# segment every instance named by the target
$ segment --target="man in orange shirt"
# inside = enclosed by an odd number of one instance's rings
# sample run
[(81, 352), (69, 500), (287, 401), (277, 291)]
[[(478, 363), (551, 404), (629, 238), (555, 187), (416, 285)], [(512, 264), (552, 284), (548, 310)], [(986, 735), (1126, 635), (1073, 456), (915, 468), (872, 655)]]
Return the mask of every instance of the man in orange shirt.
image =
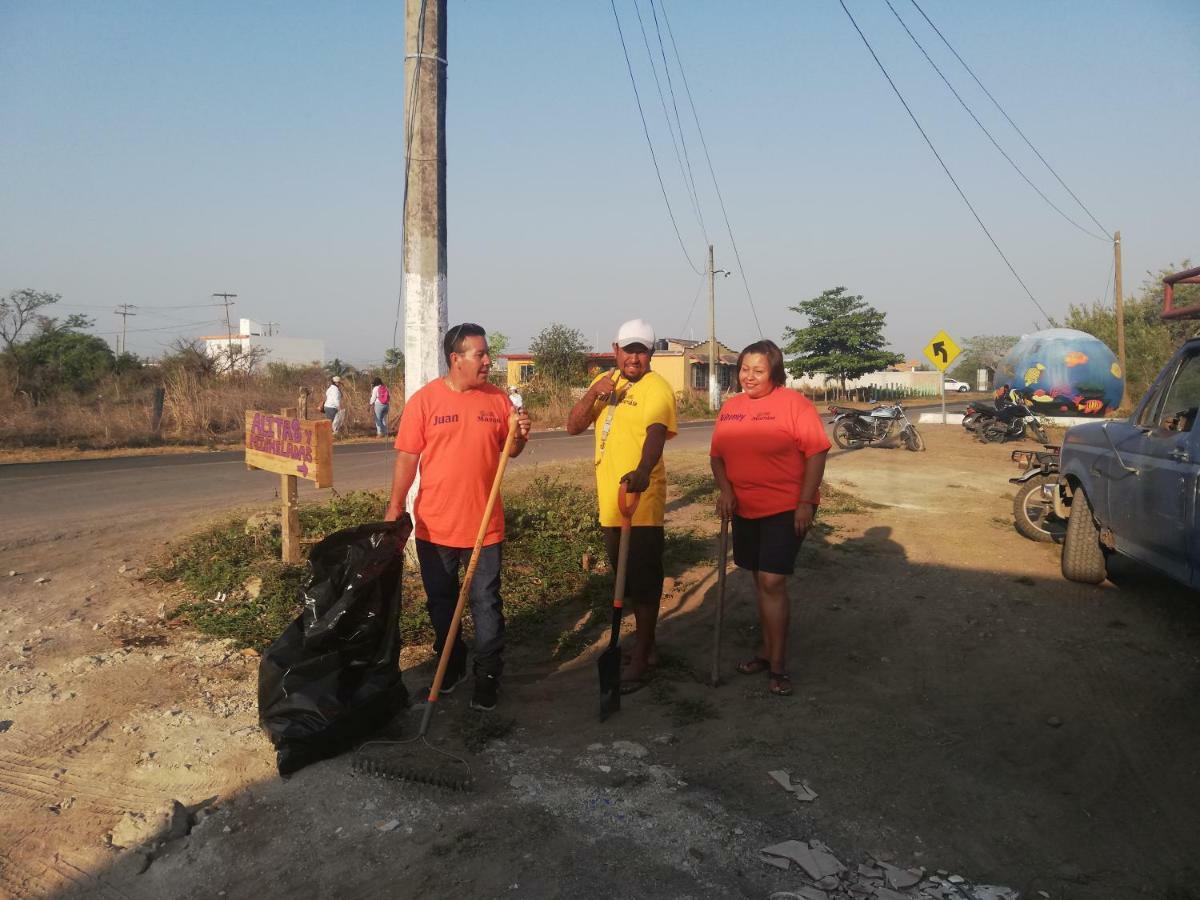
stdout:
[[(421, 477), (414, 508), (416, 548), (435, 636), (434, 651), (442, 653), (460, 588), (459, 568), (468, 562), (507, 435), (511, 404), (503, 391), (488, 382), (491, 360), (484, 328), (466, 322), (447, 331), (442, 345), (449, 373), (421, 388), (407, 401), (400, 420), (395, 446), (397, 453), (390, 499), (384, 519), (390, 522), (400, 518), (419, 466)], [(469, 594), (475, 634), (474, 659), (475, 685), (470, 707), (487, 711), (495, 707), (503, 665), (504, 625), (500, 587), (504, 517), (502, 503), (496, 502)], [(460, 637), (454, 646), (441, 693), (451, 693), (467, 676), (467, 650)], [(527, 413), (518, 412), (518, 430), (511, 456), (518, 456), (526, 444), (531, 424)]]

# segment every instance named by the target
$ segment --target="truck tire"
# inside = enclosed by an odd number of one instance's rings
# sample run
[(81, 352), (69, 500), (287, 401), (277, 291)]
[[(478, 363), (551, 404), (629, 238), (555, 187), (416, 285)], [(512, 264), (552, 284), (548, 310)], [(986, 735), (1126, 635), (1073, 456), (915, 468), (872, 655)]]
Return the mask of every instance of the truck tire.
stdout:
[(1054, 542), (1055, 538), (1054, 534), (1046, 526), (1054, 514), (1042, 497), (1042, 488), (1045, 483), (1043, 478), (1033, 478), (1020, 485), (1013, 502), (1013, 512), (1015, 529), (1024, 537), (1037, 542)]
[(1090, 502), (1081, 488), (1074, 491), (1061, 558), (1061, 570), (1066, 579), (1081, 583), (1101, 584), (1107, 576), (1105, 555), (1099, 540), (1099, 529), (1094, 519)]

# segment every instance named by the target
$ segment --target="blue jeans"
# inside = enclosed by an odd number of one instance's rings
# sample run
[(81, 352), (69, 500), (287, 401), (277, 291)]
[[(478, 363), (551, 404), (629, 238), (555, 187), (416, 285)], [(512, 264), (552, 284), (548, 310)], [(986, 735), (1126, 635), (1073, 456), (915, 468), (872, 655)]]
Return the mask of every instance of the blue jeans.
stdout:
[[(500, 593), (502, 550), (502, 542), (482, 548), (469, 594), (469, 600), (474, 626), (474, 674), (498, 677), (502, 674), (505, 621)], [(427, 601), (427, 609), (435, 633), (434, 652), (440, 655), (445, 643), (460, 589), (459, 568), (469, 562), (472, 549), (446, 547), (416, 538), (417, 554)], [(466, 666), (467, 650), (460, 633), (452, 649), (449, 673)]]
[(377, 432), (377, 436), (383, 436), (387, 434), (389, 405), (376, 402), (372, 404)]

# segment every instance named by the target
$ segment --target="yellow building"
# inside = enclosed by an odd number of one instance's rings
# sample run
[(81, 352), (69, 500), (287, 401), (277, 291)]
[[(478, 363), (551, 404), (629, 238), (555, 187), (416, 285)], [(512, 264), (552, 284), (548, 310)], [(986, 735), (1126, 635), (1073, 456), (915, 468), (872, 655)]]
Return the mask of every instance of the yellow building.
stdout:
[[(650, 368), (663, 377), (681, 399), (688, 394), (707, 397), (708, 385), (708, 342), (666, 338), (657, 341)], [(528, 381), (536, 369), (532, 355), (527, 353), (505, 354), (507, 383), (511, 385), (519, 385)], [(719, 375), (722, 392), (727, 393), (736, 387), (736, 372), (737, 352), (718, 342)], [(590, 353), (588, 357), (589, 375), (615, 367), (615, 359), (612, 353)]]

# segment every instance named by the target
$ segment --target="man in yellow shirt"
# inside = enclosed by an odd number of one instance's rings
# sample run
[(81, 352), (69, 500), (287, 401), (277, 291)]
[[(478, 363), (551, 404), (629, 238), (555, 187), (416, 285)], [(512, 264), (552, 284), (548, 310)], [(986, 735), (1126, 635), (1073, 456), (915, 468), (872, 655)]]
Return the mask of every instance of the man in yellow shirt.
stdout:
[(625, 598), (634, 608), (636, 627), (635, 647), (622, 678), (621, 692), (630, 693), (642, 687), (655, 660), (655, 631), (662, 592), (666, 474), (661, 455), (666, 441), (677, 434), (675, 396), (666, 380), (649, 369), (655, 341), (653, 328), (645, 320), (635, 319), (621, 325), (613, 346), (617, 369), (597, 376), (569, 414), (567, 428), (569, 434), (579, 434), (595, 423), (595, 466), (600, 520), (611, 564), (615, 572), (621, 520), (617, 499), (621, 482), (629, 492), (642, 494), (632, 524)]

